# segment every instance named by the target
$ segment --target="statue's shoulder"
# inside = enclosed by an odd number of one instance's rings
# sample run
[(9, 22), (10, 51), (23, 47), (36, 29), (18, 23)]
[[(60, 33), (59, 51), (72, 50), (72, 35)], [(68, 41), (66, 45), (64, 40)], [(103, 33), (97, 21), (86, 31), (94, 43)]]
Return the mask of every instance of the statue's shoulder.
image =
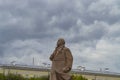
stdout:
[(64, 51), (65, 49), (66, 51), (70, 49), (68, 47), (64, 47)]

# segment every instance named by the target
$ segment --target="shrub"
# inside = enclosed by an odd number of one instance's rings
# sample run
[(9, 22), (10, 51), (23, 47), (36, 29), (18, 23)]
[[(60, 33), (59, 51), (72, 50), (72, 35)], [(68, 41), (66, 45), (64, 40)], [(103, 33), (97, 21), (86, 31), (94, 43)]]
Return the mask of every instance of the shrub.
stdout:
[(46, 76), (42, 76), (42, 77), (30, 78), (28, 79), (31, 80), (48, 80), (50, 79)]
[[(49, 77), (48, 76), (36, 77), (29, 78), (25, 78), (22, 76), (18, 74), (11, 74), (11, 73), (7, 75), (1, 74), (0, 72), (0, 80), (49, 80)], [(84, 77), (80, 75), (72, 75), (72, 80), (89, 80)]]
[(18, 74), (14, 75), (16, 74), (11, 74), (5, 75), (0, 73), (0, 80), (27, 80), (25, 78)]
[(1, 73), (0, 74), (0, 80), (5, 80), (5, 75)]
[(72, 75), (72, 80), (88, 80), (88, 79), (80, 75)]
[(6, 75), (5, 80), (25, 80), (25, 78), (18, 74), (13, 74), (9, 73), (11, 74)]

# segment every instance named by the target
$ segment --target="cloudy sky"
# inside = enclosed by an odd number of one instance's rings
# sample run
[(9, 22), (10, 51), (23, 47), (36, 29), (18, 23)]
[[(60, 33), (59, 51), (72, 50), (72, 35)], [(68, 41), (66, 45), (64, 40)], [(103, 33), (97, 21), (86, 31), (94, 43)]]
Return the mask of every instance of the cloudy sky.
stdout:
[(78, 66), (85, 66), (87, 70), (88, 69), (93, 70), (99, 70), (101, 67), (103, 70), (107, 67), (111, 70), (109, 71), (120, 72), (120, 30), (120, 0), (0, 0), (0, 63), (3, 64), (11, 64), (9, 63), (16, 60), (16, 64), (23, 64), (32, 65), (32, 60), (34, 56), (35, 60), (35, 65), (42, 65), (43, 62), (51, 63), (49, 60), (49, 56), (53, 51), (56, 45), (56, 42), (58, 38), (63, 37), (66, 41), (66, 46), (69, 47), (73, 55), (74, 59), (74, 63), (73, 67), (75, 68)]

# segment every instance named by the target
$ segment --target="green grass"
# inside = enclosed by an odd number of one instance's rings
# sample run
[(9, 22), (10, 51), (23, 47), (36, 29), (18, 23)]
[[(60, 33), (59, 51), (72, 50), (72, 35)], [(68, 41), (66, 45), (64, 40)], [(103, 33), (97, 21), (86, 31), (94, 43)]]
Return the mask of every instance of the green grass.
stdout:
[(88, 80), (88, 79), (80, 75), (72, 75), (72, 80)]
[[(7, 75), (1, 74), (0, 72), (0, 80), (49, 80), (48, 76), (37, 77), (25, 78), (22, 76), (18, 74), (11, 74), (11, 73)], [(72, 75), (72, 80), (89, 80), (80, 75)]]
[(5, 74), (0, 74), (0, 80), (27, 80), (25, 78), (18, 74), (17, 75), (13, 74), (3, 75)]

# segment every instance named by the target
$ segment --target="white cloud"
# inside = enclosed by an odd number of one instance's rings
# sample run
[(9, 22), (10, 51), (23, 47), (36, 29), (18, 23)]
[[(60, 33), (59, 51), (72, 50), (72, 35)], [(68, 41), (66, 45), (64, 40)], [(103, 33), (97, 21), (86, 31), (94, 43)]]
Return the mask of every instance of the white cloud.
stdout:
[(70, 48), (73, 54), (74, 58), (74, 66), (76, 69), (76, 66), (81, 65), (86, 66), (87, 69), (97, 69), (97, 71), (100, 67), (105, 68), (103, 67), (108, 67), (113, 71), (119, 71), (119, 52), (120, 34), (119, 30), (120, 30), (119, 24), (120, 26), (119, 9), (119, 1), (117, 0), (111, 0), (107, 1), (103, 0), (74, 0), (70, 1), (66, 0), (51, 0), (22, 0), (18, 1), (14, 0), (8, 1), (10, 0), (0, 0), (0, 55), (1, 55), (0, 59), (4, 63), (9, 63), (15, 59), (16, 63), (32, 64), (32, 60), (34, 56), (36, 61), (35, 64), (42, 64), (42, 62), (46, 62), (50, 63), (49, 58), (50, 55), (54, 49), (56, 45), (56, 42), (59, 37), (63, 37), (66, 41), (66, 45)]
[(120, 11), (119, 6), (113, 6), (111, 12), (110, 10), (110, 15), (113, 16), (119, 16), (120, 15)]

